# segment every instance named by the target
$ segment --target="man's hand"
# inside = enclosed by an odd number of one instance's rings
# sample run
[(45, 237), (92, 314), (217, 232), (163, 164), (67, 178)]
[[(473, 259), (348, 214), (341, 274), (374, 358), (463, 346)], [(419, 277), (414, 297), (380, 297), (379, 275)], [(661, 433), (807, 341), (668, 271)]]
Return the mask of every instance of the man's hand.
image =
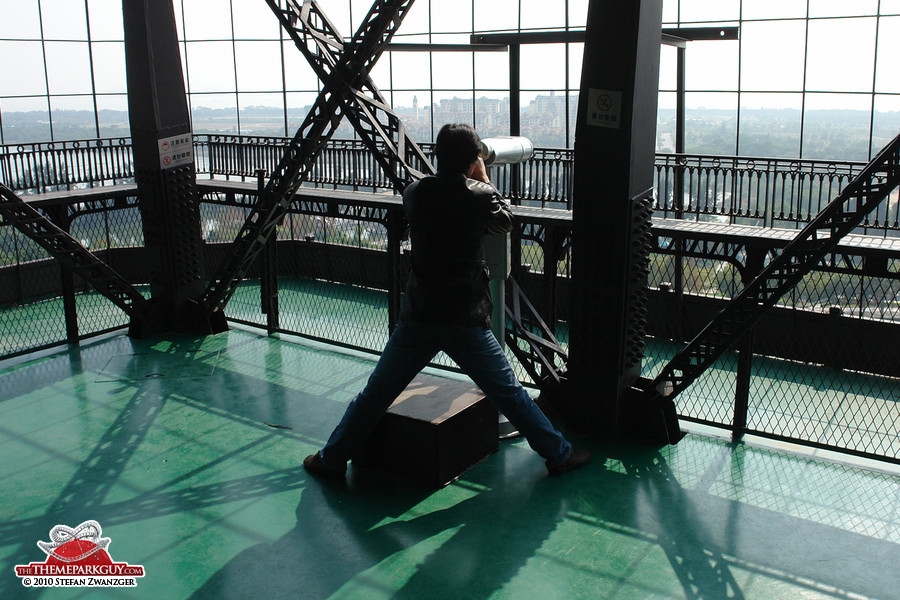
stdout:
[(490, 183), (490, 180), (487, 174), (485, 165), (483, 159), (479, 156), (470, 166), (467, 176), (471, 179), (477, 180), (486, 183)]

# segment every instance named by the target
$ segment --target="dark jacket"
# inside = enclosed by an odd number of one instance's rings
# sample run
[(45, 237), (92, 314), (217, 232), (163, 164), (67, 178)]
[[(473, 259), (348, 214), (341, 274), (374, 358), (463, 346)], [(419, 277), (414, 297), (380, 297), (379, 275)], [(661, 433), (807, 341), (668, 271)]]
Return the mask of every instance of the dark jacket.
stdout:
[(403, 301), (400, 318), (405, 320), (450, 323), (471, 326), (489, 327), (492, 307), (487, 269), (484, 258), (483, 236), (488, 233), (503, 233), (512, 230), (513, 218), (509, 205), (492, 185), (470, 179), (461, 174), (447, 175), (440, 174), (423, 178), (409, 186), (403, 194), (404, 207), (410, 225), (411, 253), (411, 270)]

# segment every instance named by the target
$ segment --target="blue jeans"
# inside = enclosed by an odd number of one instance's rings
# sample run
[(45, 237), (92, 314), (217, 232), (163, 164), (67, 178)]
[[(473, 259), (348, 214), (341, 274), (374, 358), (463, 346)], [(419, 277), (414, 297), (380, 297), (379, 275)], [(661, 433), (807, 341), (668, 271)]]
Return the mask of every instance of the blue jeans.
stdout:
[(489, 329), (481, 327), (469, 327), (451, 324), (400, 321), (387, 343), (375, 368), (362, 392), (352, 401), (320, 454), (325, 464), (339, 469), (360, 452), (366, 439), (389, 406), (437, 353), (441, 349), (463, 370), (528, 441), (529, 445), (553, 467), (567, 460), (573, 447), (553, 426), (516, 378), (502, 349)]

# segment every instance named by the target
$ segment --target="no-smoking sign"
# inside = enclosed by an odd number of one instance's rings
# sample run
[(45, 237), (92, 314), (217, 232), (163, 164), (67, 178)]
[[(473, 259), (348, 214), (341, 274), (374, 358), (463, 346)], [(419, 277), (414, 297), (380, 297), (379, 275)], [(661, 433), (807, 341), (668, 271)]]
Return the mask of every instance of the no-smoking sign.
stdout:
[(608, 93), (602, 93), (597, 97), (596, 106), (597, 109), (602, 112), (608, 112), (612, 108), (613, 104), (612, 100)]
[(193, 159), (192, 135), (188, 133), (159, 139), (158, 143), (160, 163), (160, 168), (164, 169), (192, 163)]
[(589, 125), (618, 129), (621, 125), (621, 118), (622, 94), (618, 91), (595, 89), (590, 89), (588, 106), (587, 123)]

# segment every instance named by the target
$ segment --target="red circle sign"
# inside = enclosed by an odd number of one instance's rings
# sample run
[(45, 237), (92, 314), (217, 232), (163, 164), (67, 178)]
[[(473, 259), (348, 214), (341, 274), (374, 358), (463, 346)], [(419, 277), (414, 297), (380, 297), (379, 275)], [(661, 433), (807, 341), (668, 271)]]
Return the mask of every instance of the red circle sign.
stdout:
[(609, 111), (612, 107), (612, 101), (611, 97), (607, 94), (600, 94), (597, 98), (597, 108), (601, 111)]

